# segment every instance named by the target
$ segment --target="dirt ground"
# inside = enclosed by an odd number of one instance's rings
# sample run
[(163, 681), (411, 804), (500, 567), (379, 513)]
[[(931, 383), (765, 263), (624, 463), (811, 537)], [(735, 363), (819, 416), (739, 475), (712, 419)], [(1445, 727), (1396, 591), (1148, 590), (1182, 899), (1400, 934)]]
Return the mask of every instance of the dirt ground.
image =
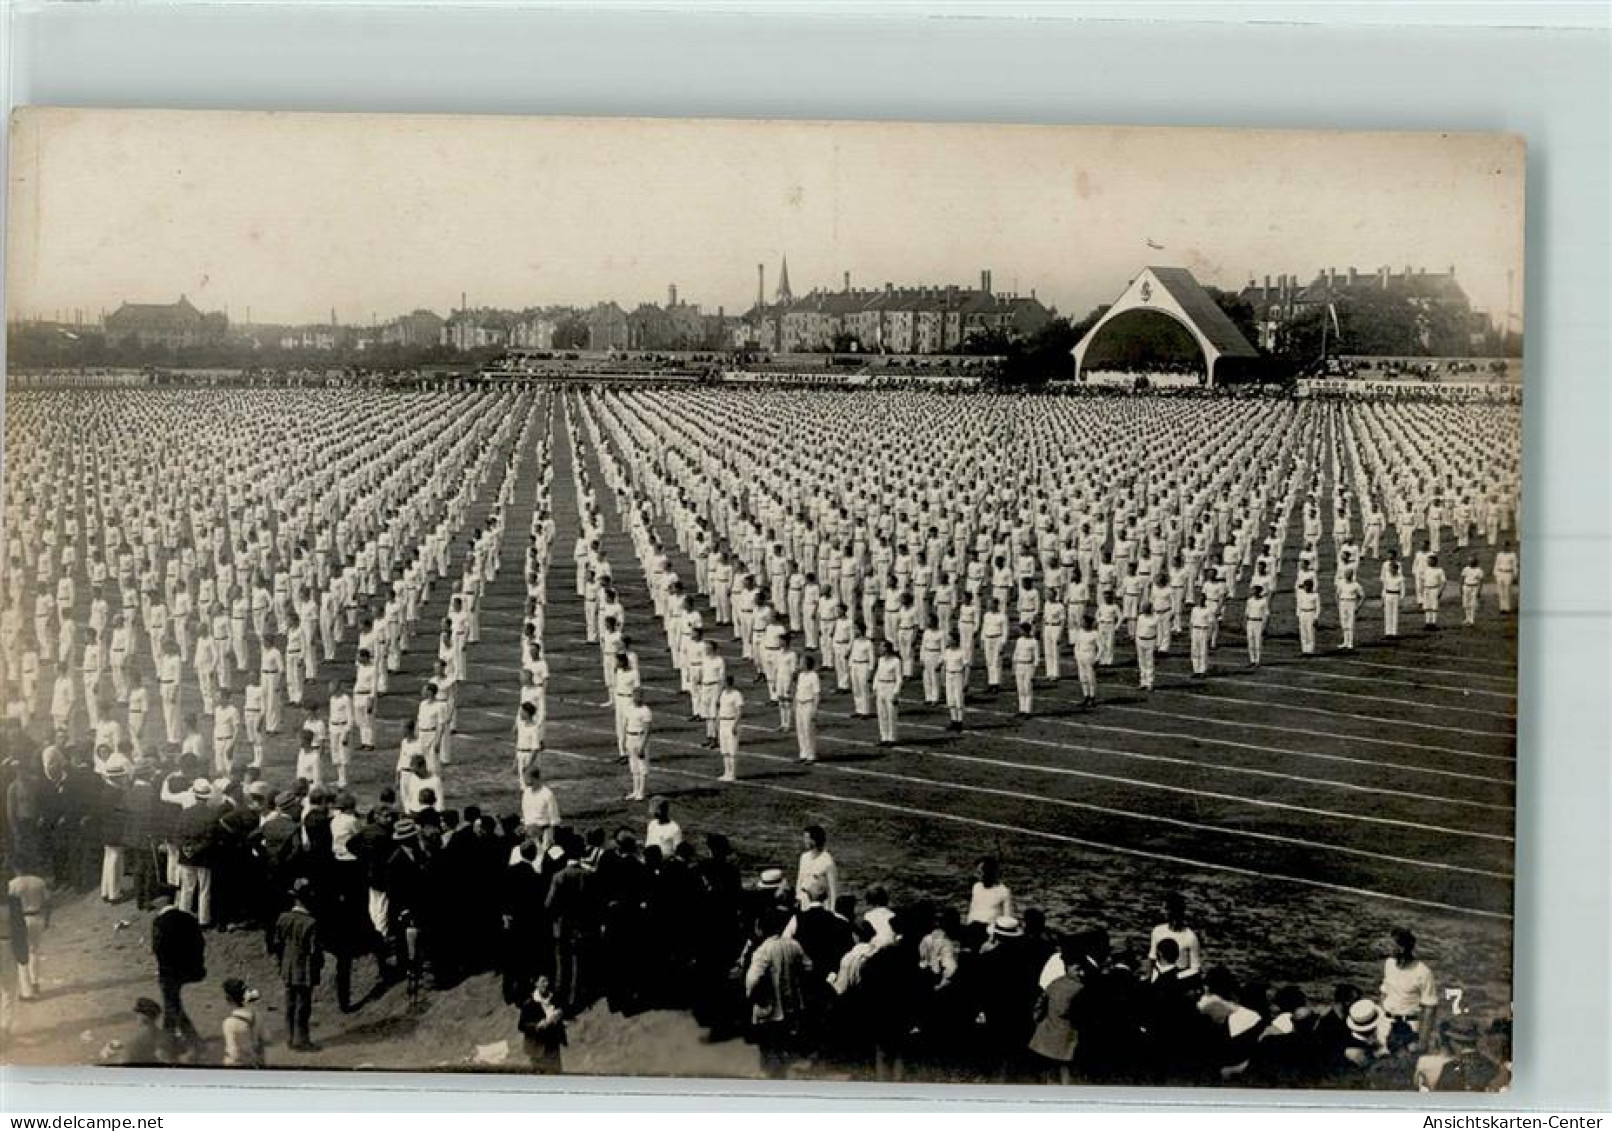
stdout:
[[(516, 1010), (503, 1003), (497, 974), (473, 976), (446, 992), (423, 992), (419, 1005), (411, 1005), (406, 987), (396, 983), (349, 1015), (339, 1013), (329, 981), (315, 993), (312, 1034), (321, 1051), (307, 1054), (286, 1048), (282, 993), (272, 961), (265, 954), (261, 932), (209, 933), (208, 979), (185, 990), (186, 1007), (207, 1043), (196, 1060), (199, 1066), (222, 1063), (221, 1023), (229, 1010), (219, 987), (225, 976), (240, 976), (262, 993), (257, 1006), (272, 1068), (529, 1071), (516, 1026)], [(158, 998), (155, 965), (149, 953), (149, 914), (134, 911), (132, 903), (107, 905), (92, 896), (77, 898), (60, 908), (42, 943), (42, 996), (20, 1005), (12, 1038), (0, 1042), (0, 1062), (37, 1065), (97, 1063), (110, 1040), (126, 1040), (136, 1027), (132, 1006), (139, 996)], [(732, 1078), (759, 1078), (759, 1064), (755, 1048), (740, 1039), (708, 1044), (693, 1019), (680, 1012), (654, 1011), (628, 1017), (611, 1014), (602, 1002), (570, 1023), (562, 1060), (565, 1073), (596, 1075), (689, 1075)], [(373, 967), (360, 965), (354, 990), (363, 995), (373, 982)]]

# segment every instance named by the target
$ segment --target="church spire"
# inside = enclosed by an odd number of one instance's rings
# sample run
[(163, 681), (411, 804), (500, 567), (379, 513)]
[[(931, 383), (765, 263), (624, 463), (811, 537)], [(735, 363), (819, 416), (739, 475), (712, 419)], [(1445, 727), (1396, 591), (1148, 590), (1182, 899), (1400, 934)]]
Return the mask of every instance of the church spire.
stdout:
[(793, 296), (790, 288), (787, 265), (787, 256), (783, 256), (776, 294), (776, 302), (786, 302), (791, 300)]

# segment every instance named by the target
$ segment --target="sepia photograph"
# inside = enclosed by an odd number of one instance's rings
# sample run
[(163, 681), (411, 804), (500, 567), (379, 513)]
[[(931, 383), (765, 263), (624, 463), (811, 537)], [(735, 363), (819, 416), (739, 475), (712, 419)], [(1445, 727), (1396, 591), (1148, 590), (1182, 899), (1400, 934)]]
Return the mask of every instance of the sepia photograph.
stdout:
[(0, 1063), (972, 1084), (1501, 1092), (1511, 1085), (1524, 359), (1525, 141), (1504, 134), (24, 108), (12, 118), (7, 226), (3, 486)]

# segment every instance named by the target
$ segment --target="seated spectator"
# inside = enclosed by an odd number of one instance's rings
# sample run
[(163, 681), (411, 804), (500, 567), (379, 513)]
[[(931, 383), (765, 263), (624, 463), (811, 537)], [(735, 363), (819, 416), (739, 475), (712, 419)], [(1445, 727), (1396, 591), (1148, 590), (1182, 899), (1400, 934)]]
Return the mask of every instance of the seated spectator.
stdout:
[(225, 1067), (260, 1068), (265, 1066), (265, 1042), (252, 1004), (259, 998), (256, 991), (250, 989), (241, 978), (229, 978), (223, 984), (223, 994), (231, 1010), (222, 1023)]
[(1356, 986), (1344, 982), (1335, 986), (1331, 1005), (1317, 1020), (1314, 1031), (1317, 1065), (1327, 1071), (1334, 1071), (1343, 1065), (1346, 1053), (1354, 1042), (1348, 1026), (1352, 1006), (1363, 996)]
[(894, 940), (894, 933), (891, 926), (894, 914), (889, 905), (888, 893), (884, 887), (875, 885), (864, 894), (869, 907), (863, 914), (863, 918), (873, 926), (877, 945), (886, 945)]
[(1376, 1059), (1388, 1055), (1387, 1036), (1391, 1023), (1376, 1001), (1368, 998), (1360, 998), (1349, 1007), (1346, 1024), (1350, 1040), (1343, 1050), (1343, 1060), (1352, 1067), (1362, 1069), (1369, 1067)]
[(864, 961), (879, 948), (876, 931), (872, 924), (865, 918), (855, 924), (853, 931), (856, 941), (842, 958), (838, 970), (829, 976), (836, 993), (843, 996), (858, 986)]
[(135, 1002), (136, 1029), (127, 1039), (110, 1041), (100, 1054), (103, 1062), (128, 1066), (149, 1067), (176, 1063), (176, 1057), (170, 1038), (161, 1025), (162, 1007), (152, 999), (141, 997)]
[(1481, 1031), (1474, 1018), (1468, 1014), (1449, 1019), (1439, 1026), (1433, 1050), (1421, 1056), (1416, 1063), (1413, 1080), (1418, 1092), (1481, 1092), (1493, 1090), (1502, 1073), (1501, 1066), (1480, 1047)]
[(1214, 1023), (1216, 1048), (1213, 1054), (1222, 1079), (1232, 1079), (1245, 1069), (1264, 1024), (1261, 1014), (1242, 1002), (1242, 990), (1234, 976), (1224, 967), (1209, 970), (1204, 979), (1204, 991), (1198, 1002), (1198, 1012)]
[(1016, 918), (1012, 892), (1001, 879), (998, 861), (993, 857), (980, 858), (977, 867), (977, 878), (972, 888), (967, 923), (972, 945), (977, 948), (983, 945), (993, 924), (1001, 917)]

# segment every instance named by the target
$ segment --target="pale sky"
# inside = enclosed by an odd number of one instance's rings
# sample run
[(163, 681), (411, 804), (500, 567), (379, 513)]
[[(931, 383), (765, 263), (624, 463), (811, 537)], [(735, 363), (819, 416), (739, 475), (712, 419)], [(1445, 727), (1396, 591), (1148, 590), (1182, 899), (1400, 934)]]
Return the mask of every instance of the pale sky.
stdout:
[(1513, 309), (1522, 312), (1524, 144), (1508, 136), (894, 124), (38, 110), (14, 118), (9, 201), (7, 315), (90, 318), (123, 302), (171, 302), (183, 292), (202, 310), (228, 309), (232, 321), (307, 322), (367, 323), (423, 306), (446, 315), (466, 292), (472, 306), (663, 302), (670, 282), (683, 300), (738, 314), (756, 298), (756, 264), (765, 262), (769, 299), (785, 254), (794, 291), (852, 285), (974, 284), (987, 267), (998, 291), (1031, 292), (1075, 317), (1116, 296), (1143, 265), (1186, 266), (1205, 284), (1239, 288), (1252, 276), (1387, 266), (1455, 270), (1476, 308), (1505, 313), (1508, 269), (1515, 271)]

